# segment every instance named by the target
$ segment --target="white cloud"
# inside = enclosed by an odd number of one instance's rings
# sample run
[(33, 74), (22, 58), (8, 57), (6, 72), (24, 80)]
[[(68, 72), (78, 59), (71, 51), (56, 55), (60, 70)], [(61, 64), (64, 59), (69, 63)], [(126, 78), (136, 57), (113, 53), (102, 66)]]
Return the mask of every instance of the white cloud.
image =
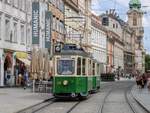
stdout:
[(150, 27), (150, 21), (149, 23), (150, 17), (144, 17), (143, 19), (143, 23), (144, 27)]

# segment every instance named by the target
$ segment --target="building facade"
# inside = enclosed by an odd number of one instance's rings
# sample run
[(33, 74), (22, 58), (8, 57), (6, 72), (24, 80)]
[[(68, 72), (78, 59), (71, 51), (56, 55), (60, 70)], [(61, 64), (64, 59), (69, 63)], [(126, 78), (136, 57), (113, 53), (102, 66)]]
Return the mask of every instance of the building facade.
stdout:
[[(110, 72), (115, 72), (119, 70), (121, 71), (124, 70), (124, 46), (122, 34), (123, 30), (122, 31), (121, 25), (118, 20), (119, 18), (115, 12), (115, 10), (110, 10), (105, 12), (107, 13), (103, 15), (101, 15), (102, 21), (102, 26), (103, 24), (108, 31), (108, 46), (107, 45), (108, 54), (107, 61), (108, 59), (107, 71)], [(110, 40), (112, 39), (113, 41)]]
[(127, 74), (131, 74), (133, 73), (135, 69), (135, 64), (134, 66), (135, 62), (135, 58), (134, 60), (135, 56), (135, 34), (134, 30), (130, 28), (130, 27), (127, 23), (120, 19), (120, 21), (119, 19), (121, 26), (122, 24), (123, 34), (122, 33), (123, 38), (125, 47), (124, 48), (124, 73)]
[(142, 22), (143, 22), (143, 14), (144, 14), (142, 10), (141, 9), (141, 4), (140, 0), (130, 0), (129, 7), (130, 8), (128, 12), (127, 11), (128, 19), (128, 23), (130, 27), (134, 30), (136, 35), (135, 42), (135, 70), (141, 73), (144, 73), (145, 71), (145, 61), (144, 63), (145, 53), (143, 41), (144, 30)]
[(65, 22), (64, 18), (65, 10), (64, 0), (48, 0), (48, 9), (52, 14), (52, 27), (51, 38), (52, 40), (51, 45), (53, 45), (52, 50), (54, 50), (54, 46), (58, 43), (64, 43), (65, 39)]
[(92, 51), (94, 59), (98, 61), (101, 65), (101, 73), (106, 73), (106, 69), (107, 57), (107, 33), (105, 28), (101, 25), (100, 18), (96, 16), (93, 13), (91, 21), (91, 36), (90, 40), (91, 40)]
[(107, 34), (107, 60), (106, 73), (112, 73), (114, 69), (114, 40), (112, 36), (110, 31), (108, 31)]
[[(30, 42), (30, 39), (28, 39), (27, 31), (29, 31), (31, 34), (31, 27), (30, 20), (27, 21), (29, 15), (28, 11), (29, 11), (31, 7), (26, 4), (31, 4), (31, 1), (27, 0), (0, 0), (0, 65), (0, 86), (9, 85), (14, 85), (16, 76), (14, 76), (14, 67), (16, 64), (16, 57), (20, 56), (20, 54), (24, 54), (25, 55), (22, 56), (26, 56), (25, 53), (27, 52), (27, 42)], [(28, 37), (31, 38), (31, 37), (32, 36)]]
[(79, 11), (79, 7), (78, 0), (67, 0), (63, 1), (65, 2), (65, 25), (66, 35), (65, 39), (66, 43), (73, 43), (79, 45), (81, 43), (81, 39), (83, 36), (83, 31), (80, 27), (83, 25), (82, 21), (83, 21), (80, 15)]

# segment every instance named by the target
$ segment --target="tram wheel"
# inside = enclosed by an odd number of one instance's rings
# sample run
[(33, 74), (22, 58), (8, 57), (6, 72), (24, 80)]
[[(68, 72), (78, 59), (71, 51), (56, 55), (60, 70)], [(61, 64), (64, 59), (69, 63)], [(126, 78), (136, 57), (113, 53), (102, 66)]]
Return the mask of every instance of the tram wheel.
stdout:
[(81, 92), (83, 93), (79, 93), (79, 99), (81, 100), (83, 100), (87, 99), (88, 95), (89, 97), (89, 93), (87, 92)]

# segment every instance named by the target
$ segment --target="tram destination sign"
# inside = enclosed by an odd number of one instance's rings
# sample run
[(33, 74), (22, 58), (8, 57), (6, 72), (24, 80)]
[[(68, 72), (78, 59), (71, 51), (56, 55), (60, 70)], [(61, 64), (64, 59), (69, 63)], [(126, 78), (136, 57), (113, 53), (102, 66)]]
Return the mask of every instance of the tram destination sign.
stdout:
[(40, 12), (39, 7), (39, 2), (33, 2), (32, 5), (32, 44), (39, 44), (39, 24), (40, 20), (39, 22), (40, 18), (39, 20), (39, 12), (40, 14), (39, 10)]

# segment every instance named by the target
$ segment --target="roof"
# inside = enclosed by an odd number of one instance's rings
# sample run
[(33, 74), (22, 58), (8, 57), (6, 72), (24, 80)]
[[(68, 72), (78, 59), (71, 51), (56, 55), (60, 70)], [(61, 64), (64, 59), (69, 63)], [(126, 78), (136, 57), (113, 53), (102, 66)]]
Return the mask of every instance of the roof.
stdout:
[(74, 44), (65, 44), (63, 48), (62, 48), (60, 52), (55, 53), (55, 55), (77, 55), (85, 57), (91, 57), (90, 53), (85, 52), (83, 48), (79, 47), (78, 47)]
[(141, 7), (141, 1), (139, 0), (130, 0), (129, 5), (130, 9), (140, 9)]

